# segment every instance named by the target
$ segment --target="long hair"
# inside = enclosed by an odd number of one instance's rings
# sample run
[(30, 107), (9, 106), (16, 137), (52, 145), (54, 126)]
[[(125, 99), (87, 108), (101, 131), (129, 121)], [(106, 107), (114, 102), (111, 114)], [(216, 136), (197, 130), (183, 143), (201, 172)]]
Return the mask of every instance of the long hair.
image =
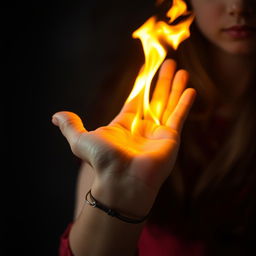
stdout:
[[(254, 173), (249, 167), (254, 163), (255, 149), (254, 132), (256, 127), (256, 123), (254, 117), (256, 113), (255, 94), (255, 90), (252, 84), (248, 85), (248, 89), (238, 100), (234, 101), (225, 97), (226, 93), (224, 89), (215, 84), (207, 68), (209, 60), (207, 43), (198, 30), (194, 24), (191, 29), (191, 38), (182, 44), (175, 57), (176, 57), (179, 67), (183, 68), (189, 71), (190, 75), (190, 81), (188, 86), (196, 89), (198, 94), (197, 99), (186, 124), (183, 133), (183, 142), (181, 153), (187, 155), (200, 165), (204, 170), (201, 176), (198, 180), (192, 195), (197, 196), (210, 185), (214, 187), (218, 186), (230, 173), (236, 169), (241, 169), (240, 175), (241, 181), (243, 176), (248, 176), (247, 170)], [(212, 146), (215, 151), (211, 156), (207, 156), (207, 150), (201, 147), (201, 144), (194, 135), (192, 131), (196, 129), (195, 133), (205, 133), (210, 137), (214, 131), (213, 120), (216, 116), (216, 111), (221, 103), (227, 102), (232, 105), (232, 117), (228, 120), (223, 120), (229, 133), (225, 134), (224, 128), (219, 135), (220, 145)], [(218, 136), (214, 138), (218, 141)]]
[[(255, 209), (255, 199), (256, 165), (255, 161), (256, 151), (256, 144), (254, 133), (256, 129), (256, 111), (255, 90), (253, 86), (248, 86), (248, 90), (236, 101), (229, 99), (229, 103), (232, 107), (232, 116), (227, 120), (216, 117), (216, 110), (227, 98), (226, 91), (215, 83), (209, 71), (208, 42), (199, 31), (194, 23), (191, 27), (191, 36), (180, 45), (177, 51), (170, 51), (169, 56), (177, 61), (178, 67), (186, 69), (190, 73), (189, 87), (195, 88), (197, 92), (196, 100), (185, 123), (182, 133), (181, 144), (176, 164), (170, 176), (162, 186), (153, 208), (151, 221), (166, 226), (166, 222), (171, 222), (172, 229), (183, 234), (196, 230), (203, 235), (205, 227), (211, 231), (220, 226), (229, 230), (238, 230), (240, 225), (250, 226), (249, 221)], [(109, 121), (117, 113), (128, 95), (138, 70), (143, 61), (142, 53), (138, 55), (138, 44), (128, 50), (130, 58), (126, 60), (127, 68), (119, 71), (122, 75), (117, 82), (118, 86), (113, 87), (112, 95), (116, 100), (103, 105), (105, 110), (107, 104), (111, 111), (106, 115), (106, 111), (101, 111)], [(233, 215), (229, 222), (219, 216), (219, 208), (226, 204), (230, 206), (230, 211), (225, 212)], [(224, 129), (220, 129), (220, 123), (216, 125), (217, 121), (222, 123)]]
[[(249, 219), (255, 214), (256, 204), (255, 200), (256, 196), (256, 140), (254, 135), (256, 128), (256, 103), (255, 99), (256, 93), (255, 85), (256, 81), (255, 76), (239, 99), (228, 98), (227, 92), (215, 82), (210, 71), (209, 43), (199, 31), (195, 23), (191, 25), (191, 37), (183, 42), (176, 52), (171, 51), (169, 57), (174, 58), (178, 64), (178, 68), (184, 68), (189, 72), (190, 78), (188, 86), (196, 89), (197, 97), (182, 131), (181, 145), (176, 164), (170, 176), (163, 185), (153, 208), (153, 214), (152, 221), (165, 225), (167, 221), (177, 233), (184, 235), (196, 230), (203, 236), (208, 232), (208, 236), (221, 227), (229, 232), (241, 232), (241, 225), (244, 231), (250, 229)], [(216, 110), (225, 102), (232, 107), (231, 115), (228, 119), (217, 115)], [(230, 216), (223, 217), (226, 214)], [(165, 211), (161, 211), (164, 207)]]

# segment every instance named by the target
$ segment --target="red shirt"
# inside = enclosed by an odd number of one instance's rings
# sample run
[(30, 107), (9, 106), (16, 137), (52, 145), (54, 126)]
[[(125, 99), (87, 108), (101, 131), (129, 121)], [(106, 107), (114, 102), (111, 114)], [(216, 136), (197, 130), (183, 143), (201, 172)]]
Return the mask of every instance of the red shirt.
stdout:
[(62, 235), (60, 239), (59, 256), (73, 256), (73, 254), (70, 247), (69, 242), (69, 235), (72, 224), (71, 222), (67, 227), (63, 234)]
[[(195, 242), (185, 241), (178, 238), (172, 235), (166, 230), (161, 229), (156, 225), (146, 225), (142, 231), (141, 235), (138, 242), (138, 246), (137, 255), (140, 256), (171, 256), (169, 255), (176, 256), (199, 256), (204, 255), (204, 247), (203, 243), (199, 241)], [(69, 243), (69, 234), (72, 224), (69, 224), (62, 236), (61, 236), (59, 252), (59, 256), (73, 256)]]
[[(154, 224), (147, 223), (141, 233), (137, 246), (137, 256), (200, 256), (207, 255), (206, 242), (186, 239), (173, 234), (171, 230)], [(243, 212), (239, 215), (239, 211), (234, 211), (236, 208), (236, 202), (243, 202), (246, 198), (249, 192), (246, 188), (239, 192), (238, 196), (234, 194), (228, 202), (223, 200), (224, 204), (215, 204), (222, 200), (216, 201), (211, 210), (215, 209), (216, 215), (214, 212), (213, 216), (218, 220), (217, 216), (221, 215), (225, 217), (224, 220), (232, 220), (233, 216), (235, 221), (236, 213), (238, 212), (239, 218), (244, 220), (244, 216)], [(198, 141), (202, 142), (202, 146), (205, 150), (206, 155), (212, 156), (214, 153), (214, 145), (208, 148), (211, 142), (215, 142), (217, 137), (220, 141), (224, 136), (224, 131), (230, 124), (225, 120), (221, 118), (214, 119), (211, 127), (213, 132), (212, 134), (207, 133), (204, 138), (202, 134)], [(73, 256), (68, 239), (70, 229), (73, 224), (69, 224), (62, 236), (60, 241), (59, 256)], [(186, 173), (182, 173), (187, 181), (188, 179), (187, 185), (189, 185), (193, 176), (196, 180), (196, 173), (192, 173), (189, 177)], [(189, 172), (190, 174), (192, 172), (193, 162), (188, 164), (190, 165)], [(237, 241), (241, 241), (240, 237)], [(225, 223), (225, 221), (221, 223)]]

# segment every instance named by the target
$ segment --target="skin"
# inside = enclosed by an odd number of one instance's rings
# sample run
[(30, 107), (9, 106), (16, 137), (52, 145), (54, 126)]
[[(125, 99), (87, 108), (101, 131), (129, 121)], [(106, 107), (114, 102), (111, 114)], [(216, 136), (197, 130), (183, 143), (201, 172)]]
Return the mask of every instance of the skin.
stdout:
[[(228, 92), (229, 96), (235, 102), (243, 93), (246, 90), (249, 83), (253, 79), (256, 65), (255, 61), (256, 53), (256, 1), (252, 0), (191, 0), (190, 3), (194, 12), (196, 17), (195, 21), (199, 30), (209, 43), (208, 47), (209, 47), (208, 55), (210, 60), (209, 65), (213, 81)], [(248, 25), (254, 29), (252, 34), (246, 38), (234, 38), (224, 31), (226, 29), (236, 25)], [(225, 102), (224, 111), (228, 116), (231, 111), (232, 106), (229, 106), (228, 102)]]
[(225, 29), (229, 28), (236, 25), (247, 25), (252, 27), (256, 29), (256, 18), (255, 14), (256, 8), (256, 2), (252, 0), (191, 0), (191, 4), (196, 17), (196, 22), (198, 27), (204, 36), (217, 48), (221, 49), (225, 52), (234, 55), (250, 55), (254, 52), (255, 54), (256, 34), (256, 30), (253, 34), (253, 35), (247, 38), (232, 38), (229, 34), (225, 32)]
[[(162, 109), (162, 125), (157, 125), (151, 120), (140, 119), (136, 134), (131, 133), (131, 125), (136, 113), (138, 102), (137, 98), (125, 105), (116, 118), (107, 126), (98, 128), (94, 131), (87, 131), (84, 127), (81, 120), (76, 114), (69, 112), (62, 112), (56, 113), (53, 117), (53, 123), (58, 126), (70, 144), (73, 153), (92, 167), (95, 172), (95, 182), (92, 188), (93, 195), (96, 195), (98, 191), (105, 187), (109, 190), (112, 187), (115, 193), (125, 192), (128, 188), (132, 187), (145, 192), (145, 199), (150, 194), (153, 201), (162, 184), (169, 174), (175, 162), (180, 142), (180, 137), (183, 124), (195, 97), (195, 90), (191, 88), (185, 89), (188, 78), (188, 73), (184, 70), (180, 70), (175, 74), (175, 69), (176, 63), (172, 60), (166, 60), (162, 67), (157, 85), (155, 89), (151, 103), (153, 106), (159, 99), (160, 95), (170, 95), (163, 99), (165, 108)], [(142, 216), (148, 211), (151, 206), (152, 201), (146, 208), (144, 212), (125, 206), (117, 206), (124, 212), (129, 212), (134, 215)]]
[[(58, 112), (52, 116), (52, 123), (58, 126), (70, 145), (72, 152), (84, 161), (79, 176), (77, 190), (77, 202), (74, 221), (70, 234), (70, 246), (76, 256), (91, 255), (112, 255), (134, 255), (138, 239), (144, 223), (139, 225), (127, 224), (109, 216), (99, 210), (84, 204), (84, 196), (90, 188), (94, 197), (104, 204), (132, 217), (141, 217), (147, 215), (153, 205), (159, 190), (164, 181), (169, 175), (176, 160), (179, 148), (182, 128), (196, 95), (195, 89), (187, 88), (188, 72), (184, 70), (176, 71), (176, 63), (172, 60), (167, 60), (163, 63), (150, 106), (154, 106), (159, 99), (164, 100), (164, 107), (161, 111), (161, 125), (157, 125), (151, 120), (140, 119), (136, 134), (132, 134), (130, 130), (131, 124), (137, 108), (138, 103), (136, 99), (125, 105), (115, 119), (107, 126), (98, 128), (94, 131), (87, 131), (79, 117), (74, 113), (66, 111)], [(242, 0), (192, 0), (191, 4), (195, 12), (197, 24), (203, 35), (208, 39), (211, 46), (212, 68), (217, 77), (226, 77), (223, 85), (232, 84), (233, 88), (241, 88), (244, 82), (240, 77), (245, 77), (249, 79), (253, 68), (251, 57), (254, 53), (255, 37), (244, 40), (233, 40), (222, 33), (221, 29), (242, 22), (252, 22), (255, 26), (255, 19), (247, 13), (251, 13)], [(234, 75), (239, 74), (238, 78)]]
[(140, 218), (148, 214), (162, 184), (169, 174), (176, 160), (180, 142), (182, 127), (194, 100), (196, 94), (194, 89), (186, 87), (188, 73), (184, 70), (175, 71), (176, 65), (173, 60), (166, 60), (162, 66), (151, 104), (155, 106), (155, 101), (159, 100), (160, 95), (168, 95), (164, 100), (164, 107), (160, 113), (162, 125), (157, 125), (151, 120), (140, 119), (136, 134), (132, 134), (130, 128), (137, 109), (138, 102), (136, 98), (124, 106), (115, 119), (107, 126), (98, 128), (94, 131), (86, 131), (80, 118), (72, 112), (59, 112), (53, 115), (52, 122), (59, 127), (62, 133), (67, 139), (74, 154), (83, 160), (86, 164), (81, 172), (78, 184), (78, 199), (80, 206), (70, 233), (70, 246), (76, 256), (89, 255), (134, 255), (138, 238), (144, 224), (136, 225), (128, 224), (111, 217), (99, 210), (82, 203), (82, 197), (90, 188), (95, 198), (109, 207), (134, 218)]

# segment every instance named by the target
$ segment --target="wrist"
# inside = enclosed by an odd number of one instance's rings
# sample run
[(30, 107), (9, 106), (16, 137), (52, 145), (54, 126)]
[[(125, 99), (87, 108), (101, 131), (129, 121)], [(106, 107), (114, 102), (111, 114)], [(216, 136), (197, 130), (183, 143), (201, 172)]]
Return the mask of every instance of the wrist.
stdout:
[(123, 186), (121, 180), (117, 184), (109, 183), (104, 183), (97, 181), (95, 181), (91, 189), (91, 192), (94, 198), (95, 198), (101, 203), (109, 208), (114, 210), (127, 216), (130, 216), (134, 218), (141, 218), (148, 215), (154, 203), (157, 193), (153, 191), (145, 186), (141, 186), (139, 187), (131, 184), (128, 186)]
[(142, 217), (134, 216), (129, 216), (125, 213), (120, 212), (108, 207), (100, 202), (96, 199), (94, 197), (91, 192), (91, 190), (89, 190), (86, 195), (85, 199), (86, 203), (95, 208), (97, 208), (101, 210), (110, 216), (114, 217), (118, 219), (127, 223), (135, 224), (139, 224), (143, 222), (148, 218), (150, 214), (148, 214)]

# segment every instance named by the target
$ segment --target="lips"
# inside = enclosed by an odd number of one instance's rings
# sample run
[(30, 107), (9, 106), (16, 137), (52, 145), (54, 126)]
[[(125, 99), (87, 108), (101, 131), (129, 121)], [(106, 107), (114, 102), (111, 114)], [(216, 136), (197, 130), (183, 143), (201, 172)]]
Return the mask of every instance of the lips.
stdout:
[(250, 37), (256, 34), (256, 28), (251, 26), (245, 25), (236, 25), (225, 29), (223, 29), (223, 33), (224, 32), (229, 36), (232, 38), (237, 39), (245, 39)]

